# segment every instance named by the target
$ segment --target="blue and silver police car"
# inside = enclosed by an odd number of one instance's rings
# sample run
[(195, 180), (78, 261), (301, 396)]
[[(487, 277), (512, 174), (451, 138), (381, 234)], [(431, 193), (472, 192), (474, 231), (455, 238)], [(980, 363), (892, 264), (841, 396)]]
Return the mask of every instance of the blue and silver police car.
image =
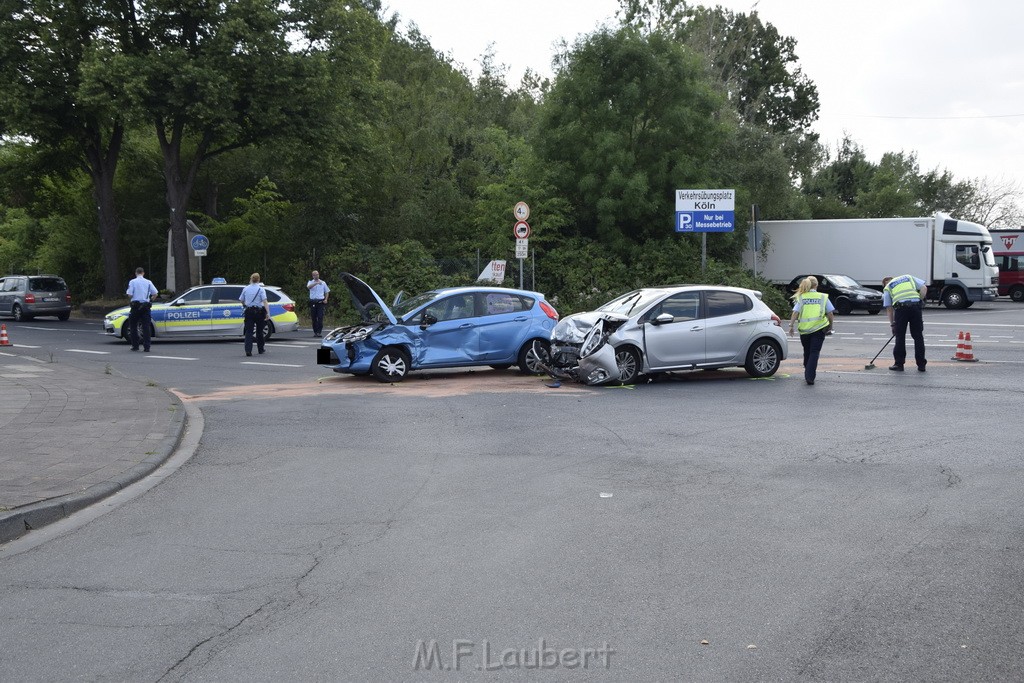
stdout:
[[(153, 303), (151, 311), (152, 324), (151, 337), (171, 339), (202, 337), (243, 337), (243, 307), (239, 297), (244, 285), (220, 283), (193, 287), (167, 303)], [(290, 332), (298, 329), (298, 320), (295, 310), (295, 302), (278, 287), (265, 286), (271, 314), (270, 319), (264, 322), (264, 336), (267, 340), (276, 332)], [(106, 333), (127, 341), (129, 336), (127, 323), (130, 307), (122, 307), (107, 314), (104, 319), (104, 328)]]

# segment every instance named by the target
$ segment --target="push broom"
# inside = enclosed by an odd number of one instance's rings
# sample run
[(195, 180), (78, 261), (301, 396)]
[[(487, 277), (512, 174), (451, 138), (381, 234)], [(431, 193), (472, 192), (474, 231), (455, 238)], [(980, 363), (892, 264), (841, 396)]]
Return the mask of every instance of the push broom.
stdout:
[(864, 367), (869, 370), (875, 368), (874, 362), (882, 352), (895, 337), (895, 332), (883, 346), (871, 361), (871, 362)]

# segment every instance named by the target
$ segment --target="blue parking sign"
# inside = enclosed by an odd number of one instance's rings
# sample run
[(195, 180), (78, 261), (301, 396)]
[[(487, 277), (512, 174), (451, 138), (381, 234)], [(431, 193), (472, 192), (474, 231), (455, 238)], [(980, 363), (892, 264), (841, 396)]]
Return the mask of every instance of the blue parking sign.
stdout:
[(676, 213), (676, 232), (733, 232), (735, 224), (734, 211), (681, 211)]

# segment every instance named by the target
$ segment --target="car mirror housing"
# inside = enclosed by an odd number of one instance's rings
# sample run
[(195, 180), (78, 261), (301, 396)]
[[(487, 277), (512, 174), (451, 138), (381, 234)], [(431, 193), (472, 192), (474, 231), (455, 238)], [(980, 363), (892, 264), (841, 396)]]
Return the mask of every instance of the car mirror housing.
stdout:
[(421, 319), (421, 323), (420, 325), (421, 329), (425, 329), (429, 326), (434, 324), (437, 322), (437, 318), (430, 314), (424, 313)]
[(673, 322), (674, 318), (675, 317), (668, 313), (662, 313), (649, 321), (654, 325), (660, 325), (669, 323)]

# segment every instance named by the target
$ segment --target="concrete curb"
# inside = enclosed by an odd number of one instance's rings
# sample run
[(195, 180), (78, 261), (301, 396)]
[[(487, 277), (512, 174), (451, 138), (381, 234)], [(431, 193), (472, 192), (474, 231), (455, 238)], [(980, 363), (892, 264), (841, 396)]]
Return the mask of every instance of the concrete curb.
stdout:
[(186, 412), (180, 398), (171, 391), (161, 389), (170, 396), (175, 409), (169, 427), (170, 435), (164, 439), (157, 451), (136, 465), (107, 481), (96, 484), (82, 491), (35, 503), (0, 513), (0, 544), (6, 543), (34, 530), (61, 520), (122, 490), (152, 473), (171, 457), (180, 443), (186, 427)]

